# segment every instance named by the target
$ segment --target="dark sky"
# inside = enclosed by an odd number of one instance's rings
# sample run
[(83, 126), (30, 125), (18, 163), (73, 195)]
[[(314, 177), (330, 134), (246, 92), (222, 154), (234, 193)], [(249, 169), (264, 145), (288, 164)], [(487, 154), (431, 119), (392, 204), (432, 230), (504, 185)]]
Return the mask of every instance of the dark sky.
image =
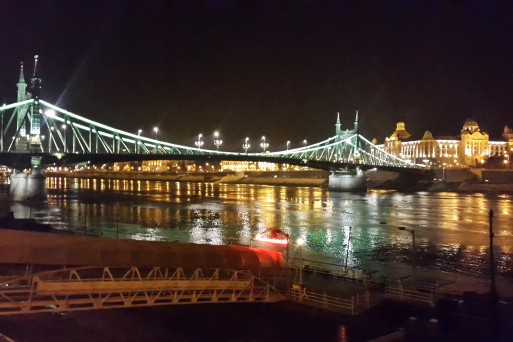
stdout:
[(436, 136), (457, 135), (466, 118), (473, 118), (495, 139), (499, 139), (505, 124), (513, 124), (513, 8), (510, 1), (227, 1), (40, 1), (0, 0), (0, 97), (7, 103), (15, 101), (19, 61), (25, 60), (27, 77), (32, 67), (32, 55), (40, 55), (40, 75), (43, 79), (43, 98), (73, 112), (133, 133), (140, 127), (147, 133), (158, 123), (162, 138), (175, 143), (191, 145), (199, 132), (210, 138), (215, 130), (219, 130), (228, 149), (238, 149), (246, 135), (255, 141), (265, 134), (274, 150), (283, 148), (288, 139), (297, 144), (304, 139), (313, 142), (333, 136), (336, 113), (340, 111), (343, 128), (351, 127), (356, 109), (360, 114), (361, 132), (369, 139), (376, 137), (380, 142), (394, 131), (396, 121), (405, 121), (407, 129), (418, 138), (428, 129)]

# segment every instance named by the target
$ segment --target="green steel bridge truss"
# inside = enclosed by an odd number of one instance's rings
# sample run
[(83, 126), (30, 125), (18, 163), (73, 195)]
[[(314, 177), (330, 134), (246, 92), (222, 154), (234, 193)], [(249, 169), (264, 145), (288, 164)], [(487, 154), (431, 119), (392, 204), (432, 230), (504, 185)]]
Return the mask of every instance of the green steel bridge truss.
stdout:
[[(317, 167), (334, 170), (343, 167), (410, 169), (424, 169), (423, 165), (414, 164), (392, 155), (377, 147), (358, 133), (345, 133), (308, 146), (280, 151), (251, 152), (251, 153), (214, 150), (175, 144), (128, 132), (94, 121), (60, 108), (43, 100), (29, 100), (1, 106), (0, 152), (4, 153), (26, 153), (52, 155), (68, 155), (72, 154), (97, 155), (158, 155), (164, 159), (194, 159), (194, 157), (213, 157), (224, 160), (245, 160), (278, 162)], [(27, 131), (20, 124), (28, 126), (35, 122), (40, 126), (38, 134), (29, 133), (24, 138), (21, 133)], [(20, 139), (27, 142), (23, 145), (19, 143)]]

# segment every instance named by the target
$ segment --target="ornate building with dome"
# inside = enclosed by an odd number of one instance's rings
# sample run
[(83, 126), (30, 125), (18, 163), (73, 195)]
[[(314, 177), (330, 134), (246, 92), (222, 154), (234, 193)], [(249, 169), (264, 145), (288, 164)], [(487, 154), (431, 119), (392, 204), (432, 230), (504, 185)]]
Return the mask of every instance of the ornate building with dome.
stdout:
[(395, 130), (390, 136), (385, 139), (385, 143), (377, 146), (394, 155), (401, 158), (417, 164), (423, 164), (435, 167), (451, 167), (455, 168), (470, 167), (483, 167), (489, 157), (494, 156), (504, 158), (505, 162), (509, 166), (511, 153), (513, 155), (513, 130), (506, 126), (503, 135), (506, 141), (490, 141), (487, 133), (480, 130), (478, 123), (472, 119), (466, 120), (460, 133), (459, 139), (455, 137), (439, 137), (435, 138), (430, 131), (426, 131), (421, 140), (411, 140), (412, 136), (407, 130), (404, 122), (398, 122)]

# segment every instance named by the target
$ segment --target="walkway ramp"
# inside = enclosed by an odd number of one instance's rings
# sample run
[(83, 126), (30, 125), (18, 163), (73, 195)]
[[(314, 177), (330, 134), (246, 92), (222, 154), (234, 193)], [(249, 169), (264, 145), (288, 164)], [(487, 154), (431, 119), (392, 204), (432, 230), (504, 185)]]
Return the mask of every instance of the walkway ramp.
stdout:
[(116, 308), (172, 305), (181, 304), (220, 303), (276, 302), (285, 299), (275, 288), (247, 272), (216, 269), (197, 269), (188, 271), (181, 268), (172, 269), (155, 267), (148, 269), (133, 267), (84, 267), (64, 269), (13, 278), (0, 283), (0, 315), (28, 314), (42, 312), (56, 312)]

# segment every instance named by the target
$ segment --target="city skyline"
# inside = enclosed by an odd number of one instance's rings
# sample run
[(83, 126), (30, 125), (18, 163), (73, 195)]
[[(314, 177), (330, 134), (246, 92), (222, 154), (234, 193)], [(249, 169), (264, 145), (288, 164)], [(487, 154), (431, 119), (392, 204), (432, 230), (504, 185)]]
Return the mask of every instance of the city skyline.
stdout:
[(17, 2), (5, 2), (1, 12), (2, 45), (11, 47), (2, 57), (0, 68), (0, 93), (3, 102), (14, 102), (20, 60), (25, 62), (26, 76), (30, 75), (33, 54), (39, 54), (43, 83), (42, 98), (88, 118), (128, 131), (136, 132), (142, 128), (149, 137), (153, 127), (158, 126), (161, 139), (192, 146), (199, 133), (207, 137), (219, 131), (226, 149), (239, 149), (246, 136), (255, 141), (265, 134), (272, 149), (279, 150), (291, 139), (296, 146), (303, 141), (316, 142), (333, 135), (337, 111), (341, 114), (342, 129), (351, 128), (355, 111), (359, 110), (361, 134), (381, 141), (392, 132), (397, 121), (404, 121), (414, 136), (421, 136), (428, 129), (436, 136), (456, 135), (467, 118), (474, 118), (492, 138), (499, 139), (505, 125), (511, 125), (513, 78), (513, 48), (507, 42), (513, 38), (512, 10), (508, 4), (400, 4), (393, 2), (371, 5), (342, 2), (329, 5), (318, 2), (286, 4), (271, 2), (217, 3), (163, 3), (104, 2), (42, 3), (27, 0), (23, 7)]

